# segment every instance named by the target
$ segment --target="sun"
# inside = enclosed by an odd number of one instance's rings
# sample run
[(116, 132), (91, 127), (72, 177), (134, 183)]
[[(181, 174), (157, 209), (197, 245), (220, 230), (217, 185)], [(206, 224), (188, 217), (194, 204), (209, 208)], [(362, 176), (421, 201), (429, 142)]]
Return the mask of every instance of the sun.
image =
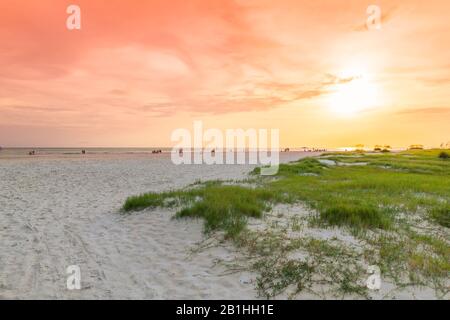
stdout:
[(376, 86), (370, 78), (368, 74), (360, 70), (353, 70), (349, 69), (341, 74), (339, 78), (344, 79), (341, 83), (336, 84), (332, 89), (332, 93), (329, 97), (329, 107), (333, 112), (342, 116), (353, 116), (361, 112), (375, 107), (379, 101), (379, 94)]

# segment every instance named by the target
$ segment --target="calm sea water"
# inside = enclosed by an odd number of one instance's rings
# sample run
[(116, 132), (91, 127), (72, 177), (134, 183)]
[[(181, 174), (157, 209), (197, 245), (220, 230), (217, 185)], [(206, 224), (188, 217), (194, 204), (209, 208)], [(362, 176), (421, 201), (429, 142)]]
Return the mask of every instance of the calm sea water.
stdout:
[(72, 156), (83, 155), (81, 151), (85, 149), (86, 155), (112, 155), (143, 154), (152, 154), (153, 151), (158, 150), (162, 150), (163, 153), (169, 153), (171, 150), (171, 148), (160, 148), (154, 147), (156, 148), (4, 148), (0, 149), (0, 158), (13, 158), (30, 157), (29, 152), (34, 151), (34, 156), (43, 157), (66, 156)]
[[(0, 149), (0, 159), (50, 159), (57, 158), (55, 159), (88, 158), (123, 158), (136, 157), (161, 156), (161, 155), (169, 157), (172, 150), (172, 148), (149, 147), (150, 148), (24, 148), (4, 148)], [(302, 150), (296, 149), (291, 149), (290, 152), (281, 152), (280, 157), (302, 153), (306, 153)], [(161, 153), (154, 154), (153, 152), (161, 149)], [(34, 151), (34, 154), (29, 154)], [(85, 154), (82, 153), (84, 149)], [(186, 149), (185, 152), (189, 152)], [(245, 152), (247, 155), (248, 151)]]

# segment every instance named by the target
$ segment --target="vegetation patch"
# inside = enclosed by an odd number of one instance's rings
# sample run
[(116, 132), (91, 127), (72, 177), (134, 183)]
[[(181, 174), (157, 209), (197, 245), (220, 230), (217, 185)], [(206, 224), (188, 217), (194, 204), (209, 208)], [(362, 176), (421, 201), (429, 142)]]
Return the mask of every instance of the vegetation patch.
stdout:
[(253, 189), (240, 186), (228, 185), (223, 185), (218, 182), (213, 182), (204, 184), (199, 187), (183, 191), (178, 190), (169, 192), (159, 193), (149, 193), (138, 196), (128, 198), (123, 208), (127, 212), (148, 207), (152, 208), (157, 207), (181, 207), (176, 214), (176, 218), (190, 217), (203, 218), (205, 222), (205, 232), (209, 232), (220, 229), (225, 231), (228, 237), (235, 238), (245, 227), (246, 221), (249, 217), (260, 218), (263, 212), (270, 209), (269, 202), (277, 200), (270, 191), (262, 189)]
[(447, 205), (439, 207), (435, 207), (431, 209), (430, 214), (431, 218), (433, 219), (439, 224), (445, 227), (450, 228), (450, 205)]
[[(317, 285), (329, 286), (336, 295), (359, 295), (367, 297), (367, 289), (364, 284), (365, 271), (364, 266), (375, 264), (381, 268), (382, 275), (394, 281), (399, 287), (411, 285), (432, 286), (443, 298), (448, 292), (449, 260), (450, 161), (442, 161), (441, 150), (411, 150), (398, 153), (328, 153), (321, 158), (348, 165), (333, 166), (314, 158), (308, 158), (287, 164), (280, 165), (278, 174), (274, 177), (259, 176), (259, 167), (252, 172), (253, 187), (226, 184), (220, 181), (198, 183), (185, 189), (159, 193), (150, 193), (128, 198), (123, 207), (124, 212), (146, 208), (165, 207), (177, 208), (176, 218), (195, 217), (204, 219), (205, 233), (220, 230), (244, 252), (248, 254), (252, 269), (258, 273), (257, 288), (261, 296), (274, 297), (286, 291), (293, 297), (303, 291), (314, 291)], [(275, 204), (291, 204), (302, 203), (308, 206), (312, 213), (310, 219), (297, 218), (289, 230), (278, 226), (269, 231), (255, 231), (248, 228), (248, 220), (262, 218)], [(304, 222), (310, 227), (329, 228), (339, 228), (349, 231), (363, 243), (364, 252), (359, 252), (345, 244), (329, 240), (314, 239), (310, 237), (291, 238), (288, 234), (301, 233)], [(424, 229), (411, 217), (417, 217), (432, 224), (433, 228), (429, 230)], [(302, 253), (299, 258), (292, 254), (298, 252)], [(353, 163), (366, 163), (362, 167)]]
[(391, 224), (389, 217), (381, 210), (376, 207), (352, 205), (348, 204), (337, 204), (320, 211), (320, 219), (330, 224), (339, 226), (348, 225), (359, 228), (374, 228), (387, 229)]
[(450, 158), (450, 154), (444, 151), (443, 151), (439, 153), (439, 158), (444, 159), (448, 159)]

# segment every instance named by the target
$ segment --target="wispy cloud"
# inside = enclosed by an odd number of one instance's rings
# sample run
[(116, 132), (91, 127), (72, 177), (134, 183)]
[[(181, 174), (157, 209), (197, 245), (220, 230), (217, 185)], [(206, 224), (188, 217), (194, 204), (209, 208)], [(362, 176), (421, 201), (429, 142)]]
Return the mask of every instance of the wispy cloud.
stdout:
[(415, 115), (420, 114), (418, 115), (435, 114), (446, 114), (450, 113), (450, 107), (430, 107), (426, 108), (408, 108), (397, 111), (396, 113), (402, 115)]

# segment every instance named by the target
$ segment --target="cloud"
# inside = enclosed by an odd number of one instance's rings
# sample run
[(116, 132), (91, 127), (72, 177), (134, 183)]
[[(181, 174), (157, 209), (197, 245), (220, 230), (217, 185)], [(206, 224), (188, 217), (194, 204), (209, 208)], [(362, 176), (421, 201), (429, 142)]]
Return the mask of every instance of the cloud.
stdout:
[(425, 78), (419, 79), (425, 83), (432, 85), (440, 86), (441, 85), (446, 85), (450, 83), (450, 77), (438, 77), (434, 78)]
[(426, 108), (411, 108), (403, 109), (397, 112), (396, 113), (396, 114), (405, 115), (415, 115), (420, 114), (418, 115), (435, 114), (445, 114), (450, 113), (450, 107), (430, 107)]
[(119, 96), (123, 96), (127, 95), (127, 91), (125, 90), (117, 89), (113, 89), (109, 91), (110, 94)]
[(287, 104), (313, 99), (329, 93), (332, 85), (349, 83), (357, 78), (353, 77), (344, 78), (330, 74), (326, 74), (322, 80), (312, 83), (298, 83), (279, 82), (271, 80), (267, 81), (258, 81), (242, 87), (238, 87), (233, 90), (225, 89), (212, 93), (197, 95), (184, 95), (176, 94), (169, 97), (169, 101), (148, 103), (139, 110), (151, 113), (158, 117), (171, 116), (179, 112), (192, 112), (202, 114), (220, 114), (255, 111), (263, 111), (280, 107)]
[(251, 33), (251, 26), (244, 21), (245, 8), (232, 1), (217, 0), (213, 2), (197, 0), (188, 1), (174, 0), (169, 3), (161, 0), (153, 1), (130, 0), (126, 1), (104, 0), (80, 0), (76, 3), (81, 7), (82, 27), (80, 31), (70, 31), (65, 28), (66, 8), (72, 1), (60, 0), (43, 0), (24, 4), (14, 0), (3, 0), (0, 6), (0, 24), (3, 28), (0, 32), (0, 40), (2, 44), (0, 51), (0, 76), (18, 79), (61, 77), (71, 71), (89, 51), (98, 48), (117, 48), (138, 45), (145, 49), (157, 49), (157, 52), (165, 51), (195, 69), (194, 57), (197, 51), (226, 54), (232, 50), (238, 52), (253, 45), (264, 46), (264, 42)]

